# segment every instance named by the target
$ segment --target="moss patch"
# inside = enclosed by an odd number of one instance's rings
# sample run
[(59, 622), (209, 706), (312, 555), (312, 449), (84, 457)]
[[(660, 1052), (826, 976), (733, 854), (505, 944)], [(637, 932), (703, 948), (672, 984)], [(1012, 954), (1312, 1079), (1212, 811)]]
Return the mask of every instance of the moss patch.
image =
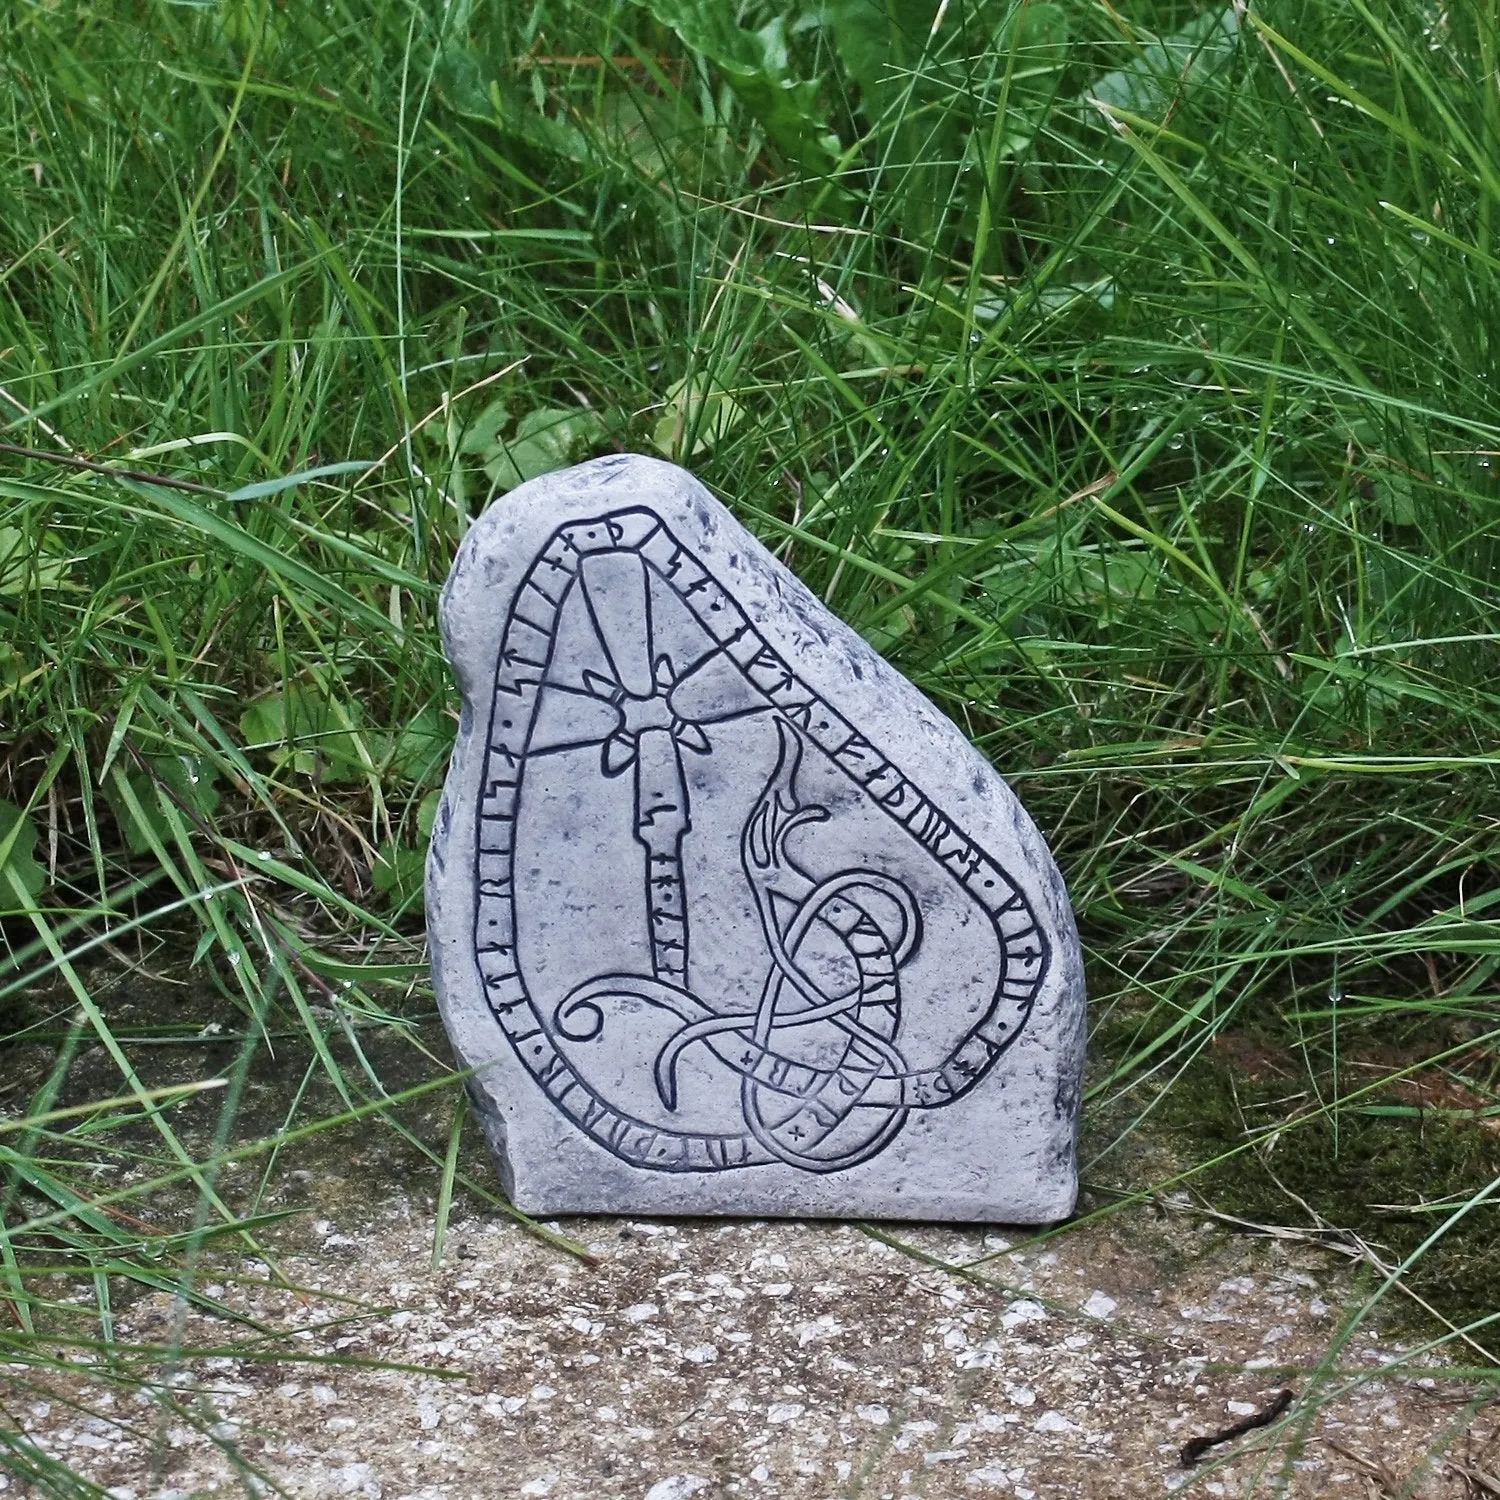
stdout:
[[(1201, 1172), (1194, 1185), (1216, 1208), (1259, 1223), (1310, 1226), (1308, 1208), (1331, 1227), (1354, 1231), (1392, 1265), (1410, 1255), (1458, 1207), (1500, 1176), (1500, 1121), (1455, 1117), (1452, 1111), (1481, 1101), (1455, 1098), (1452, 1085), (1403, 1081), (1336, 1111), (1321, 1109), (1313, 1081), (1298, 1061), (1239, 1036), (1210, 1049), (1161, 1101), (1161, 1117), (1182, 1150), (1201, 1162), (1241, 1148), (1249, 1138), (1264, 1137), (1259, 1144)], [(1497, 1233), (1497, 1204), (1485, 1203), (1472, 1211), (1423, 1254), (1406, 1279), (1410, 1287), (1460, 1326), (1500, 1310), (1500, 1237)], [(1319, 1081), (1322, 1100), (1332, 1099), (1331, 1079)]]

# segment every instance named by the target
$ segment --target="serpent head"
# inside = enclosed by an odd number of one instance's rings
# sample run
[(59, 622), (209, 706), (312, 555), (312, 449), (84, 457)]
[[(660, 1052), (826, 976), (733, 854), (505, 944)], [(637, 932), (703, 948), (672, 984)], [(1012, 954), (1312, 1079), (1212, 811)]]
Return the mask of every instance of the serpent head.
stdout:
[(799, 901), (812, 886), (809, 877), (792, 863), (786, 852), (786, 839), (795, 829), (806, 824), (826, 821), (829, 815), (825, 807), (801, 804), (795, 788), (795, 777), (803, 751), (798, 733), (787, 720), (776, 718), (780, 750), (777, 763), (751, 810), (741, 837), (742, 863), (758, 902), (764, 908), (771, 892)]

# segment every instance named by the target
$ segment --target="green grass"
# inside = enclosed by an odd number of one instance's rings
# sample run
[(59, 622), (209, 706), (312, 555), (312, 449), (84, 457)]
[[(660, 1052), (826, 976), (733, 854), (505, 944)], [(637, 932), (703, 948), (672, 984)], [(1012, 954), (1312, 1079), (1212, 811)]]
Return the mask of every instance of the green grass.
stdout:
[[(119, 1278), (190, 1288), (200, 1247), (223, 1232), (255, 1240), (255, 1202), (219, 1192), (215, 1153), (234, 1148), (242, 1082), (278, 1027), (303, 1035), (327, 1093), (288, 1092), (285, 1129), (317, 1131), (369, 1110), (415, 1138), (453, 1191), (459, 1123), (420, 1134), (357, 1043), (368, 1032), (407, 1037), (430, 1003), (420, 945), (419, 856), (456, 714), (433, 611), (453, 550), (496, 486), (590, 452), (667, 450), (686, 460), (819, 593), (954, 717), (1012, 780), (1063, 862), (1089, 952), (1095, 1055), (1093, 1183), (1117, 1186), (1116, 1143), (1223, 1072), (1209, 1045), (1253, 1036), (1283, 1059), (1274, 1090), (1226, 1092), (1186, 1150), (1206, 1191), (1271, 1216), (1264, 1165), (1301, 1130), (1333, 1184), (1317, 1212), (1373, 1216), (1369, 1132), (1445, 1131), (1444, 1203), (1475, 1201), (1497, 1169), (1481, 1117), (1498, 1106), (1500, 542), (1500, 132), (1495, 1), (1266, 0), (1245, 12), (1179, 3), (962, 3), (844, 0), (818, 8), (694, 3), (368, 5), (19, 0), (0, 25), (0, 740), (0, 1050), (26, 1042), (40, 984), (57, 997), (47, 1084), (4, 1105), (0, 1312), (7, 1358), (66, 1359), (40, 1336), (59, 1320), (109, 1352)], [(99, 960), (162, 948), (218, 986), (243, 1038), (215, 1093), (183, 1102), (144, 1096), (140, 1053), (97, 980)], [(50, 1119), (85, 1042), (104, 1044), (121, 1102)], [(81, 1163), (114, 1153), (168, 1183), (103, 1206)], [(57, 1495), (85, 1492), (1, 1427), (0, 1466)], [(1500, 1271), (1455, 1283), (1446, 1316), (1500, 1307)], [(167, 1224), (142, 1234), (117, 1214), (161, 1195)], [(156, 1378), (151, 1360), (114, 1347), (122, 1380)], [(61, 1256), (81, 1309), (33, 1267)], [(1414, 1104), (1399, 1075), (1443, 1083)]]

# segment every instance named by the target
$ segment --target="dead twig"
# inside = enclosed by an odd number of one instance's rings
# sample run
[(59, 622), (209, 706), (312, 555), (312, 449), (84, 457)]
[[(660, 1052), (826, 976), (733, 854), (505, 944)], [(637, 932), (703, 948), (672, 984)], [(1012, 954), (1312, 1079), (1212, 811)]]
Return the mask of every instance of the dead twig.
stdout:
[(1319, 1222), (1319, 1227), (1311, 1229), (1264, 1224), (1219, 1211), (1202, 1204), (1186, 1207), (1163, 1200), (1169, 1210), (1192, 1213), (1227, 1224), (1251, 1233), (1280, 1241), (1305, 1243), (1366, 1263), (1381, 1276), (1390, 1280), (1393, 1287), (1480, 1355), (1488, 1366), (1500, 1362), (1492, 1351), (1450, 1320), (1395, 1273), (1396, 1268), (1354, 1231), (1329, 1225), (1313, 1212), (1302, 1200), (1278, 1183)]
[(1333, 1439), (1323, 1436), (1320, 1442), (1360, 1469), (1382, 1494), (1394, 1498), (1408, 1494), (1408, 1489), (1394, 1472), (1382, 1460), (1367, 1458)]
[(224, 491), (207, 485), (141, 470), (96, 462), (70, 454), (63, 454), (0, 441), (1, 452), (140, 483), (222, 498)]
[(1463, 1480), (1471, 1500), (1483, 1500), (1487, 1497), (1500, 1497), (1500, 1477), (1471, 1465), (1450, 1458), (1444, 1466), (1446, 1472)]
[(1228, 1427), (1214, 1433), (1193, 1438), (1181, 1449), (1180, 1464), (1182, 1468), (1191, 1468), (1212, 1448), (1269, 1425), (1282, 1416), (1292, 1403), (1295, 1394), (1287, 1387), (1278, 1392), (1265, 1407)]

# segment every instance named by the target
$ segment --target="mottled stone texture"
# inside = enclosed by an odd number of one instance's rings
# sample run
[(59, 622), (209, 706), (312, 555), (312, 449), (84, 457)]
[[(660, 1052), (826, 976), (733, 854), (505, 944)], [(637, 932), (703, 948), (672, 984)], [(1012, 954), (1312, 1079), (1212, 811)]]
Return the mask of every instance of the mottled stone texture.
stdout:
[(606, 458), (533, 481), (496, 502), (465, 538), (442, 599), (442, 626), (464, 696), (463, 720), (431, 848), (427, 912), (438, 999), (514, 1202), (534, 1214), (590, 1211), (1048, 1222), (1073, 1207), (1085, 997), (1077, 939), (1064, 886), (1041, 837), (1009, 789), (952, 723), (834, 616), (686, 472), (653, 459)]

